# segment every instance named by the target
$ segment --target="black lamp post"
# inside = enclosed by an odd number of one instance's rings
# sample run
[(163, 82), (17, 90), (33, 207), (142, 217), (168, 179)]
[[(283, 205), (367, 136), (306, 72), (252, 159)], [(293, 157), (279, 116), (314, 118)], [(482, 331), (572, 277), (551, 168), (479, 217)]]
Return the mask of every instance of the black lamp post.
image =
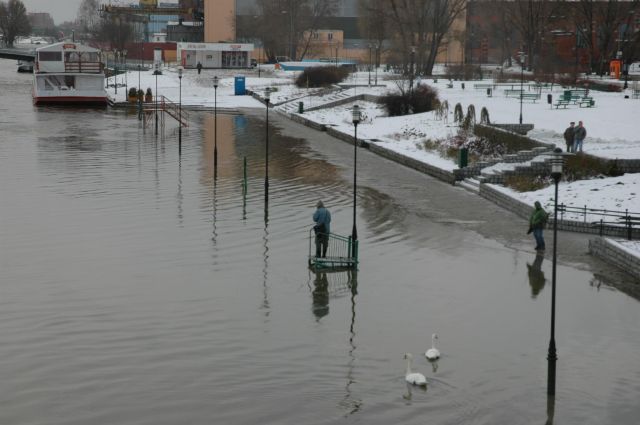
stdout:
[(413, 90), (414, 78), (415, 77), (414, 64), (415, 59), (416, 47), (412, 45), (410, 54), (411, 58), (410, 71), (410, 93), (412, 94)]
[(520, 99), (520, 107), (519, 124), (522, 124), (523, 120), (522, 107), (523, 109), (523, 87), (524, 69), (524, 65), (525, 57), (524, 52), (520, 52), (521, 66), (521, 78)]
[(266, 108), (266, 130), (265, 134), (266, 138), (265, 149), (265, 184), (264, 182), (265, 190), (265, 202), (268, 201), (268, 191), (269, 187), (268, 172), (269, 147), (269, 114), (270, 90), (271, 89), (267, 88), (264, 95)]
[(183, 74), (183, 67), (179, 65), (178, 69), (179, 85), (179, 154), (181, 154), (182, 140), (182, 114), (181, 93), (181, 82)]
[(118, 61), (119, 55), (119, 51), (116, 49), (114, 52), (114, 80), (115, 94), (117, 98), (117, 90), (118, 86), (117, 81)]
[(122, 52), (122, 56), (121, 56), (123, 64), (124, 64), (125, 78), (125, 89), (128, 90), (128, 74), (127, 59), (126, 61), (127, 55), (127, 51), (125, 48)]
[(379, 42), (377, 42), (375, 47), (376, 51), (375, 60), (375, 80), (374, 85), (377, 86), (377, 81), (378, 77), (377, 74), (379, 63), (378, 61), (380, 60), (380, 46)]
[(371, 76), (372, 58), (372, 45), (370, 44), (368, 44), (369, 53), (369, 57), (368, 76), (368, 85), (370, 88), (371, 84)]
[(138, 118), (141, 122), (142, 118), (142, 99), (140, 95), (139, 96), (139, 91), (141, 91), (141, 64), (138, 64), (138, 90), (136, 91), (136, 95), (138, 102)]
[(155, 76), (155, 91), (154, 95), (155, 105), (155, 135), (158, 135), (158, 88), (157, 81), (158, 76), (158, 72), (157, 68), (154, 72)]
[(555, 184), (555, 201), (554, 208), (553, 237), (552, 278), (551, 324), (550, 339), (548, 350), (548, 395), (555, 395), (556, 362), (557, 356), (555, 337), (555, 313), (556, 291), (556, 272), (557, 250), (557, 224), (558, 202), (558, 187), (560, 179), (562, 175), (564, 160), (561, 148), (556, 148), (551, 159), (551, 175)]
[(214, 177), (217, 177), (217, 156), (218, 158), (217, 149), (217, 90), (219, 83), (219, 78), (216, 76), (213, 77), (214, 95)]
[(360, 109), (358, 105), (354, 105), (352, 112), (352, 121), (354, 125), (354, 171), (353, 194), (353, 210), (352, 247), (352, 256), (356, 257), (357, 252), (356, 247), (356, 242), (358, 238), (357, 234), (356, 219), (356, 204), (357, 182), (357, 127), (361, 120), (361, 113)]

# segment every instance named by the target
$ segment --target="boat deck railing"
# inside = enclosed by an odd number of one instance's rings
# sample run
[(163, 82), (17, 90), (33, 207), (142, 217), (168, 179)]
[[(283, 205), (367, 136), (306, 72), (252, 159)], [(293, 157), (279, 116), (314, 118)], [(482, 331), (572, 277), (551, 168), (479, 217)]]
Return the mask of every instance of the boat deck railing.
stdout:
[(74, 73), (102, 73), (104, 70), (103, 64), (100, 62), (67, 61), (64, 63), (65, 67), (65, 72)]
[(357, 268), (358, 260), (358, 241), (351, 238), (331, 233), (328, 236), (328, 247), (325, 256), (316, 256), (316, 237), (312, 228), (309, 234), (309, 250), (308, 261), (309, 267), (314, 270), (331, 269), (353, 269)]

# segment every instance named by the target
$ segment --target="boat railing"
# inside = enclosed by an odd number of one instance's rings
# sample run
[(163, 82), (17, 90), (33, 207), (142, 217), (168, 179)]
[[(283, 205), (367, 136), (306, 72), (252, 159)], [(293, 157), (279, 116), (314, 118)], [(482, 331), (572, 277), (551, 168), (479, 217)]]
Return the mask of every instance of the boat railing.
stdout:
[(309, 254), (308, 258), (309, 266), (314, 269), (338, 269), (342, 268), (346, 269), (357, 268), (358, 260), (358, 241), (351, 238), (331, 233), (328, 234), (328, 242), (326, 254), (320, 251), (321, 256), (315, 256), (318, 252), (316, 248), (316, 236), (312, 228), (309, 234)]
[(100, 73), (104, 71), (104, 67), (101, 62), (77, 61), (66, 61), (65, 64), (65, 72), (76, 73)]

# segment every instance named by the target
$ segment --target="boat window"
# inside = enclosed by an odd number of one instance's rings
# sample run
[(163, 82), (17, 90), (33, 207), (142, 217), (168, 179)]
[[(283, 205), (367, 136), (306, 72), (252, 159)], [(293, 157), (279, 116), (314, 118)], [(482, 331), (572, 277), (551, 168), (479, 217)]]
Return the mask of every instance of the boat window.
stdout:
[(76, 52), (66, 52), (65, 55), (65, 61), (68, 62), (78, 62), (79, 60), (79, 54)]
[(40, 61), (52, 61), (61, 62), (62, 60), (62, 52), (39, 52), (38, 56)]

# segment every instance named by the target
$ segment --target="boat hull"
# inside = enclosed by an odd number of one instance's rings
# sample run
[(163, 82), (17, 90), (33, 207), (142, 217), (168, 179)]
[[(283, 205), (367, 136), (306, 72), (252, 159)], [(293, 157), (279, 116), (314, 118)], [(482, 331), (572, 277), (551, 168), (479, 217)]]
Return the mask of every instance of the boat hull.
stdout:
[(93, 96), (51, 96), (43, 97), (33, 96), (33, 104), (37, 106), (44, 105), (59, 105), (82, 106), (107, 106), (109, 102), (107, 97)]

